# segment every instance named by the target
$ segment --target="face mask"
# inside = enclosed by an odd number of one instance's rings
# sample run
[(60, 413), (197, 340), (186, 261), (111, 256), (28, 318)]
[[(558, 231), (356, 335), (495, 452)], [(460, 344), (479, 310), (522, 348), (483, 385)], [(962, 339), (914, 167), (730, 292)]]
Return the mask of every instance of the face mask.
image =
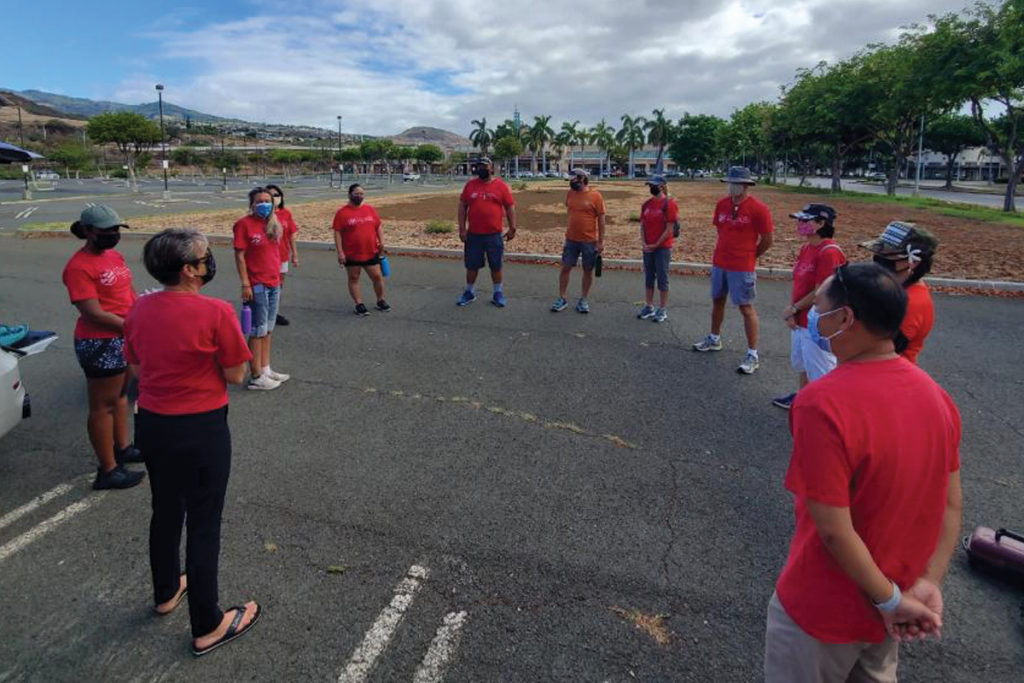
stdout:
[(746, 186), (741, 183), (728, 183), (728, 192), (731, 198), (737, 198), (743, 195), (746, 190)]
[(485, 168), (479, 168), (476, 170), (476, 174), (480, 179), (485, 180), (489, 178), (491, 173), (489, 169)]
[(350, 201), (356, 206), (357, 206), (361, 205), (364, 200), (364, 197), (360, 196), (350, 196)]
[(112, 249), (119, 243), (121, 236), (119, 232), (113, 232), (109, 233), (105, 232), (99, 232), (94, 235), (93, 243), (96, 248), (102, 251)]
[(846, 330), (839, 330), (827, 337), (823, 337), (820, 333), (819, 328), (819, 324), (820, 318), (829, 316), (844, 309), (838, 308), (823, 314), (818, 313), (817, 307), (812, 306), (808, 313), (808, 330), (811, 340), (822, 350), (832, 354), (831, 345), (831, 340), (843, 333)]
[(212, 252), (208, 252), (208, 260), (205, 265), (206, 265), (207, 272), (200, 277), (203, 285), (209, 284), (214, 278), (216, 274), (217, 265), (214, 256)]
[(661, 194), (661, 190), (660, 186), (656, 186), (652, 185), (653, 186), (649, 186), (650, 192), (652, 196), (657, 196)]
[(573, 181), (569, 183), (572, 190), (577, 191), (581, 190), (584, 184), (580, 181)]
[(806, 237), (815, 234), (818, 228), (817, 224), (812, 221), (807, 221), (799, 220), (797, 223), (797, 231), (800, 236)]
[(269, 202), (262, 202), (256, 204), (254, 208), (255, 214), (259, 217), (264, 219), (268, 218), (271, 214), (273, 210), (273, 205)]

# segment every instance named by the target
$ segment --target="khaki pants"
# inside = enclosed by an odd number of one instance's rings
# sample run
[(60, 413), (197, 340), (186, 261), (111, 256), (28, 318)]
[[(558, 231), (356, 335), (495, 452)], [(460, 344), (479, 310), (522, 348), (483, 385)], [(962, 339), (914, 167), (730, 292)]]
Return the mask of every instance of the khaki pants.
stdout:
[(824, 643), (805, 633), (786, 613), (777, 595), (773, 593), (768, 609), (764, 669), (766, 683), (893, 683), (897, 682), (898, 644), (888, 636), (882, 644), (862, 643), (836, 644)]

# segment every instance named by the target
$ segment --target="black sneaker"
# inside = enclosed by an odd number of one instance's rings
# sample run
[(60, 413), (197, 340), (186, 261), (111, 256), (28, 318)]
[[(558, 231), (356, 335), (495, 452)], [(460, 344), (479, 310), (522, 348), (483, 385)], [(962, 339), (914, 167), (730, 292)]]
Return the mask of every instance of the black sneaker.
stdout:
[(369, 316), (369, 311), (363, 303), (359, 303), (355, 308), (354, 313), (358, 316)]
[(785, 410), (790, 410), (793, 402), (796, 396), (796, 393), (791, 393), (785, 396), (773, 399), (772, 404)]
[(375, 307), (379, 311), (384, 312), (388, 312), (391, 310), (391, 306), (384, 300), (379, 300)]
[(278, 326), (290, 326), (290, 321), (279, 313), (276, 317), (276, 322), (274, 323)]
[(122, 449), (117, 449), (115, 446), (115, 459), (118, 465), (122, 465), (128, 463), (144, 463), (144, 457), (140, 450), (135, 447), (133, 443)]
[(118, 465), (111, 471), (104, 473), (98, 467), (96, 476), (92, 487), (94, 490), (117, 489), (125, 489), (133, 487), (139, 484), (145, 476), (145, 472), (137, 472), (125, 470), (122, 466)]

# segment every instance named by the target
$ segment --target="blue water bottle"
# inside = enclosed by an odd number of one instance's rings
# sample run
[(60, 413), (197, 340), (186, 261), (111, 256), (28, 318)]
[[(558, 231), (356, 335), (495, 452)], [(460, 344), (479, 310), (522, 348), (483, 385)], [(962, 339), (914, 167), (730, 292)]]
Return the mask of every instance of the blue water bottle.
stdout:
[(386, 256), (383, 256), (380, 263), (381, 267), (382, 275), (385, 277), (389, 277), (391, 273), (391, 269), (390, 265), (389, 260)]
[(247, 304), (243, 304), (241, 311), (241, 326), (243, 335), (248, 336), (251, 334), (252, 328), (252, 308)]

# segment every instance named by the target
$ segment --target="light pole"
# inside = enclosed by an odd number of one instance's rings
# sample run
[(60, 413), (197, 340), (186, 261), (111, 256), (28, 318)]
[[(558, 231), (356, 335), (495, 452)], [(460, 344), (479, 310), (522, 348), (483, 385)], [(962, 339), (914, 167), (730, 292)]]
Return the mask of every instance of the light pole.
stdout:
[(159, 110), (161, 137), (162, 163), (164, 184), (163, 199), (170, 199), (168, 183), (168, 163), (166, 155), (166, 150), (163, 115), (162, 98), (162, 94), (164, 87), (162, 84), (156, 84), (155, 88), (158, 92)]
[(925, 123), (925, 117), (923, 114), (921, 118), (918, 146), (917, 163), (915, 183), (913, 193), (915, 197), (919, 195), (923, 163), (923, 138)]
[(20, 143), (23, 150), (25, 146), (22, 116), (22, 109), (20, 104), (17, 105), (18, 111), (19, 132), (20, 138)]
[(337, 116), (338, 126), (338, 140), (339, 162), (339, 189), (343, 186), (344, 180), (343, 174), (344, 170), (342, 156), (342, 136), (341, 129), (343, 116), (339, 115)]

